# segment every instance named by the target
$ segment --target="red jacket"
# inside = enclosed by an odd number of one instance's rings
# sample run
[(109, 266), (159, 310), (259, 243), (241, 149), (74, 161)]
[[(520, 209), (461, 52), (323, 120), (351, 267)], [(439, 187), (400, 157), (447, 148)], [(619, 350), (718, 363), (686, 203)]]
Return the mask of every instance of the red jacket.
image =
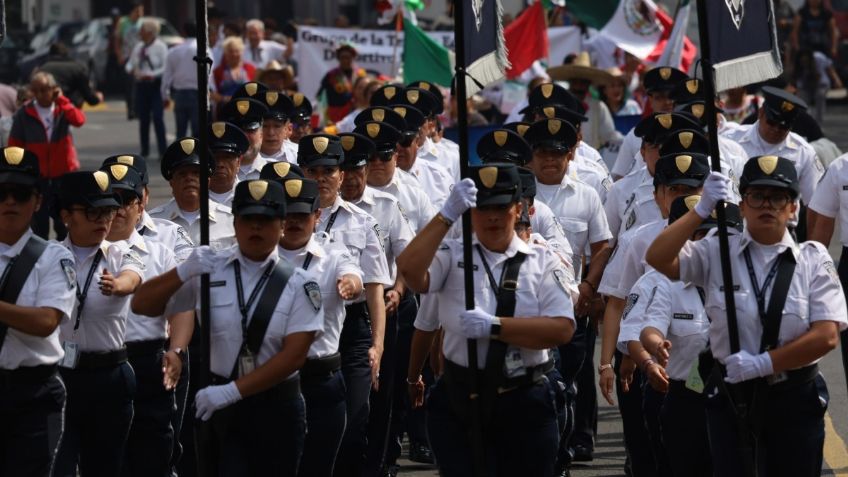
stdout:
[(53, 122), (52, 137), (48, 139), (45, 126), (40, 118), (32, 100), (17, 111), (13, 117), (13, 123), (9, 138), (8, 145), (22, 147), (36, 154), (39, 159), (40, 175), (45, 178), (56, 178), (68, 172), (78, 170), (80, 166), (77, 157), (70, 131), (70, 126), (81, 127), (85, 122), (85, 114), (73, 105), (67, 97), (59, 96), (56, 101), (53, 113)]

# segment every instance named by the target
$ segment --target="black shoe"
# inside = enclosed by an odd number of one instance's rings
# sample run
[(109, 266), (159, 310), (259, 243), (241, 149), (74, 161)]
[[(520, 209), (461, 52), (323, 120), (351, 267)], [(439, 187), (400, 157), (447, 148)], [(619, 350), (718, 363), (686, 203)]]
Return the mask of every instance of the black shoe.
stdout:
[(558, 464), (554, 474), (555, 477), (569, 477), (571, 476), (569, 466), (565, 465), (562, 465)]
[(593, 460), (593, 454), (591, 450), (585, 446), (581, 445), (575, 445), (571, 450), (573, 457), (573, 461), (578, 462), (588, 462)]
[(409, 451), (409, 460), (414, 462), (421, 463), (431, 464), (435, 462), (434, 461), (431, 450), (427, 445), (419, 443), (411, 443)]
[(385, 469), (384, 467), (384, 471), (382, 475), (384, 477), (397, 477), (400, 467), (399, 465), (394, 464), (392, 465), (388, 465)]

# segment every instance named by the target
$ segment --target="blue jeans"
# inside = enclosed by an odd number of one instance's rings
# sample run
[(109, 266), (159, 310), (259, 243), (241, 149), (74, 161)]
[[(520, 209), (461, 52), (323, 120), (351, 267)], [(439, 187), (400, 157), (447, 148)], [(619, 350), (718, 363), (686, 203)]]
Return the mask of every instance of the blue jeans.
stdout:
[(137, 81), (135, 97), (136, 113), (139, 120), (139, 129), (140, 137), (141, 155), (145, 157), (149, 156), (149, 140), (150, 124), (152, 119), (157, 142), (159, 157), (163, 156), (167, 146), (163, 113), (163, 103), (160, 90), (161, 80), (157, 79), (152, 81)]
[(181, 138), (187, 136), (188, 126), (191, 125), (191, 136), (197, 137), (199, 133), (198, 130), (199, 117), (198, 108), (198, 90), (194, 89), (175, 89), (171, 92), (174, 105), (174, 114), (176, 126), (176, 137)]

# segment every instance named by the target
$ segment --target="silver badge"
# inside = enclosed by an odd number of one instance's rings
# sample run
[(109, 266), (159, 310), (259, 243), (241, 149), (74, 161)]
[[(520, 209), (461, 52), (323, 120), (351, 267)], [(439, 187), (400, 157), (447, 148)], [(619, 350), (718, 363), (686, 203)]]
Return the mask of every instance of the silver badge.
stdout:
[(69, 259), (60, 259), (60, 265), (64, 273), (66, 280), (68, 284), (68, 289), (73, 290), (77, 285), (77, 278), (76, 273), (74, 267), (73, 261)]
[(628, 295), (624, 309), (623, 308), (622, 320), (626, 319), (628, 314), (636, 304), (639, 298), (639, 294), (632, 293)]
[(319, 285), (315, 281), (311, 281), (304, 284), (304, 290), (311, 303), (313, 307), (316, 312), (320, 310), (322, 305), (322, 299)]
[(731, 19), (738, 31), (741, 27), (742, 22), (744, 15), (744, 0), (724, 0), (727, 6), (730, 13)]
[(178, 226), (177, 228), (177, 232), (180, 237), (192, 247), (196, 246), (188, 233), (182, 226)]

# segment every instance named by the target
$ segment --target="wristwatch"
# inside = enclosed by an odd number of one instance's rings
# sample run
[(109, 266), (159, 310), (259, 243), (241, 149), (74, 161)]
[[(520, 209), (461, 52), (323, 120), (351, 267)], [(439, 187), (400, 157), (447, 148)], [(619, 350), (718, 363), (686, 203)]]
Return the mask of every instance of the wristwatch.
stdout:
[(501, 321), (499, 317), (494, 317), (491, 325), (490, 332), (490, 339), (500, 339), (501, 327)]

